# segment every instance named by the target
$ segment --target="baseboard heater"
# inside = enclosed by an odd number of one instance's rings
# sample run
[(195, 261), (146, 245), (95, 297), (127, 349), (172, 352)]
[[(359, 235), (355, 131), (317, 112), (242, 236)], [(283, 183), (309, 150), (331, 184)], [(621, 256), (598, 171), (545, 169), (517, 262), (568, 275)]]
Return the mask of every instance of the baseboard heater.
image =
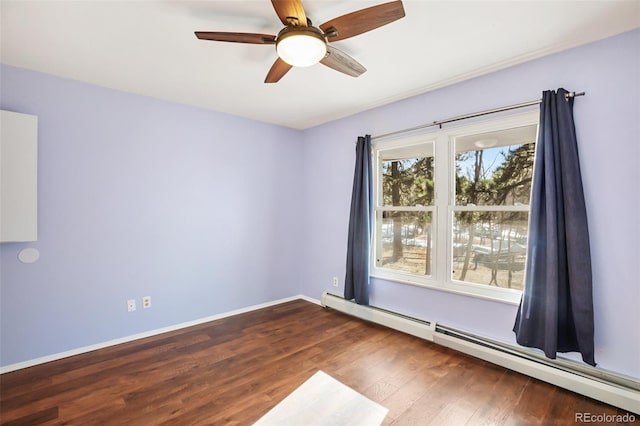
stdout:
[(339, 296), (324, 292), (321, 297), (322, 306), (391, 328), (450, 348), (529, 376), (609, 404), (636, 414), (640, 414), (640, 384), (638, 380), (568, 360), (550, 360), (535, 351), (477, 336), (429, 321), (425, 321), (376, 307), (358, 305)]

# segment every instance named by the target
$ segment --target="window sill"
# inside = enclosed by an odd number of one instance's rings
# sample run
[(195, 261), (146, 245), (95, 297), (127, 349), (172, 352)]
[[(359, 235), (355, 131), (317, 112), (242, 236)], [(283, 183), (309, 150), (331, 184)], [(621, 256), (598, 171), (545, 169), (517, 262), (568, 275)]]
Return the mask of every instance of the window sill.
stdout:
[(474, 284), (457, 281), (442, 282), (428, 277), (421, 278), (413, 275), (376, 270), (369, 275), (373, 278), (403, 284), (416, 286), (455, 294), (514, 305), (519, 305), (522, 293), (520, 290), (493, 287), (484, 285)]

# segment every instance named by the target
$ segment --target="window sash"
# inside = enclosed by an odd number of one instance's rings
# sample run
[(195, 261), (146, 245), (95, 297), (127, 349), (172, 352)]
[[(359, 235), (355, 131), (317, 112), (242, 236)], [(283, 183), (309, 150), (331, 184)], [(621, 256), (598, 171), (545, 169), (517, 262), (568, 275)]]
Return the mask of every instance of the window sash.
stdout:
[[(435, 248), (435, 209), (403, 209), (399, 210), (387, 209), (380, 209), (376, 211), (375, 230), (377, 236), (373, 253), (376, 268), (394, 273), (403, 273), (414, 274), (420, 277), (432, 277), (435, 262), (432, 254)], [(395, 225), (392, 218), (383, 218), (384, 212), (429, 214), (429, 220), (421, 221), (419, 217), (413, 219), (410, 227), (404, 230), (404, 218), (401, 218), (401, 228), (396, 230), (394, 225), (388, 229), (389, 219)], [(385, 263), (385, 245), (388, 251), (390, 244), (394, 255), (396, 242), (402, 247), (402, 256), (394, 261), (390, 259), (386, 260), (392, 264), (399, 262), (395, 267)], [(425, 255), (424, 264), (422, 264), (422, 255)], [(408, 272), (413, 269), (416, 272)], [(397, 236), (400, 240), (396, 241)], [(386, 224), (387, 228), (383, 229)]]

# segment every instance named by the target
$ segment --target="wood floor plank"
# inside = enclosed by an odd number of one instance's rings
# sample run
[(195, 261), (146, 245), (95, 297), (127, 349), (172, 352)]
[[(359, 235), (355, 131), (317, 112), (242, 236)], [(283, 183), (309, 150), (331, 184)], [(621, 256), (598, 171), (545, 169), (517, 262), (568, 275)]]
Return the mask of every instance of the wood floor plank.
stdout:
[(40, 424), (58, 418), (58, 407), (53, 407), (40, 411), (34, 412), (22, 417), (17, 418), (13, 420), (6, 422), (1, 423), (7, 426), (19, 425)]
[(0, 421), (2, 425), (26, 424), (31, 425), (251, 425), (317, 371), (321, 370), (389, 409), (384, 425), (442, 425), (573, 424), (576, 412), (625, 414), (620, 410), (408, 335), (324, 309), (308, 302), (298, 300), (24, 369), (0, 376)]
[(486, 401), (474, 414), (469, 421), (469, 424), (480, 425), (484, 425), (507, 424), (515, 405), (518, 403), (529, 380), (523, 380), (523, 376), (517, 373), (507, 370), (501, 373), (498, 381), (490, 392)]

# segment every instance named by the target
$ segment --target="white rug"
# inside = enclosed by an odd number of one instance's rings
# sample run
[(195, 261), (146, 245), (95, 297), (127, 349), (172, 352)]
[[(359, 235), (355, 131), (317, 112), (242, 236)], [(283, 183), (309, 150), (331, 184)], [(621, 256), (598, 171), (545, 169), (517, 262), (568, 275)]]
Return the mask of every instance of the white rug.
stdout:
[(257, 421), (254, 425), (263, 426), (332, 426), (336, 425), (355, 426), (379, 426), (388, 412), (388, 409), (372, 401), (323, 372), (319, 370), (310, 378)]

